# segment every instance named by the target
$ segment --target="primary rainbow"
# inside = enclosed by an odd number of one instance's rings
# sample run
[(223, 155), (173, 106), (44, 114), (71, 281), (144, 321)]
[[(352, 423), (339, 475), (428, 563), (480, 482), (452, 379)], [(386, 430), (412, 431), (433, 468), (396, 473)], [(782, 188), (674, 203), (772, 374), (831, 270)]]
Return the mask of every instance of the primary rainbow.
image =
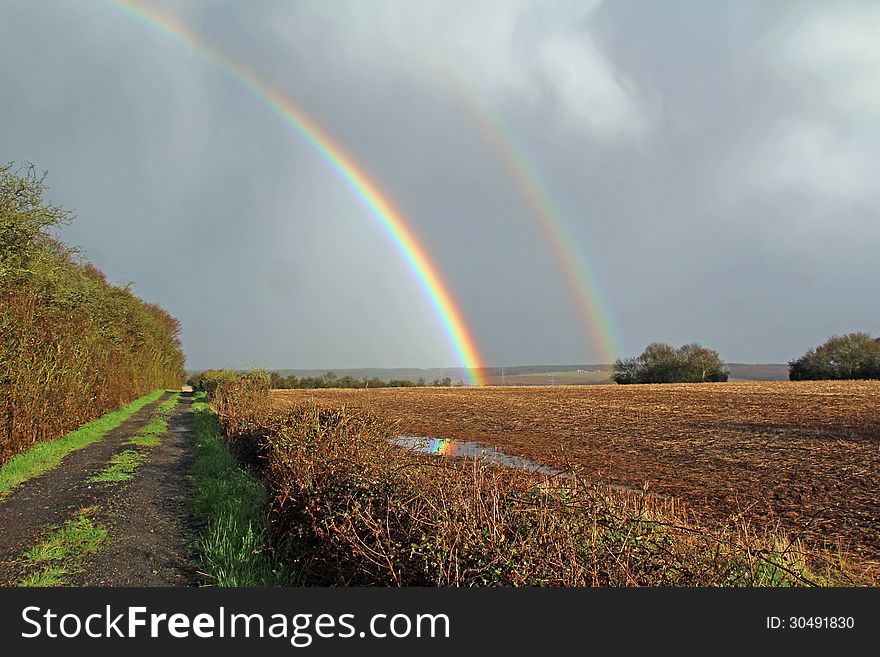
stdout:
[(474, 336), (468, 328), (461, 311), (434, 264), (402, 215), (368, 175), (331, 137), (300, 108), (278, 91), (272, 88), (253, 71), (239, 64), (208, 44), (175, 17), (152, 6), (146, 6), (132, 0), (102, 0), (106, 5), (146, 25), (216, 65), (267, 105), (313, 147), (331, 166), (367, 207), (373, 217), (377, 220), (399, 250), (430, 302), (445, 331), (446, 336), (471, 384), (479, 385), (485, 383), (481, 370), (484, 366)]
[(518, 190), (531, 211), (562, 270), (582, 324), (598, 359), (597, 363), (605, 364), (613, 362), (620, 353), (616, 333), (594, 275), (585, 259), (576, 247), (577, 243), (551, 198), (546, 186), (514, 137), (480, 102), (476, 94), (468, 89), (462, 80), (447, 69), (440, 76), (458, 99), (485, 139), (491, 146), (516, 184)]

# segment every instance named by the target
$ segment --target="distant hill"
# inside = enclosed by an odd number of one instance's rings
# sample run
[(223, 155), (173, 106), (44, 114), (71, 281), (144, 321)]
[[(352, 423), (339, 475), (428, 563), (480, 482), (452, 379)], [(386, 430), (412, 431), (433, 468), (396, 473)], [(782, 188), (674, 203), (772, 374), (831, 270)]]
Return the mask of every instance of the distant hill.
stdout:
[(430, 382), (436, 379), (450, 378), (454, 383), (464, 379), (464, 370), (460, 368), (363, 368), (326, 369), (282, 369), (274, 370), (283, 376), (312, 377), (321, 376), (331, 371), (338, 377), (350, 376), (357, 379), (372, 378), (378, 378), (386, 381), (394, 379), (416, 382), (420, 379)]
[(730, 371), (730, 380), (735, 381), (781, 381), (788, 380), (789, 369), (787, 364), (756, 364), (728, 363), (728, 367)]
[[(500, 368), (485, 368), (482, 374), (490, 385), (586, 385), (611, 383), (612, 365), (580, 364), (559, 365), (523, 365)], [(281, 376), (316, 377), (332, 371), (339, 377), (350, 376), (358, 379), (377, 378), (386, 381), (394, 379), (411, 381), (415, 383), (422, 379), (429, 384), (434, 380), (449, 377), (454, 384), (465, 379), (464, 370), (460, 368), (347, 368), (343, 369), (275, 369)], [(728, 363), (732, 381), (779, 381), (788, 379), (788, 366), (784, 364), (758, 364)]]
[[(521, 365), (501, 368), (484, 368), (482, 372), (483, 378), (491, 385), (501, 385), (502, 381), (508, 385), (547, 385), (551, 383), (563, 384), (608, 383), (610, 379), (611, 365)], [(378, 378), (384, 380), (396, 379), (417, 382), (421, 379), (428, 383), (436, 379), (450, 378), (454, 384), (465, 379), (464, 369), (458, 368), (351, 368), (349, 369), (292, 369), (274, 370), (283, 376), (312, 377), (319, 376), (331, 371), (339, 377), (350, 376), (360, 379), (367, 378)]]
[[(482, 372), (489, 385), (583, 385), (612, 383), (611, 375), (612, 365), (580, 364), (560, 365), (523, 365), (500, 368), (487, 368)], [(429, 383), (435, 379), (451, 378), (453, 383), (464, 380), (464, 371), (459, 368), (356, 368), (331, 370), (339, 377), (348, 375), (359, 379), (375, 377), (384, 380), (398, 379), (416, 382), (421, 378)], [(730, 363), (731, 381), (779, 381), (788, 379), (788, 366), (784, 364), (758, 364)], [(286, 369), (276, 371), (285, 376), (294, 375), (298, 377), (324, 375), (328, 369)]]

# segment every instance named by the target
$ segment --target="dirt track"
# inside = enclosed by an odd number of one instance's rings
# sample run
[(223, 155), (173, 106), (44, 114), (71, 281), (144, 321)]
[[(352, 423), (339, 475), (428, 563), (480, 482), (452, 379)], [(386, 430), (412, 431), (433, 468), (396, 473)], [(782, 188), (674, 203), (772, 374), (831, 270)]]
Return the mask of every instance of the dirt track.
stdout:
[(161, 436), (160, 444), (150, 450), (148, 459), (138, 467), (131, 479), (119, 482), (89, 483), (89, 479), (107, 466), (112, 455), (131, 448), (124, 444), (142, 430), (166, 395), (158, 401), (145, 407), (98, 442), (68, 455), (58, 467), (20, 485), (0, 505), (0, 585), (14, 584), (23, 572), (22, 554), (43, 539), (54, 526), (60, 526), (84, 507), (98, 506), (99, 510), (94, 519), (108, 528), (108, 536), (100, 551), (83, 564), (82, 570), (66, 578), (67, 584), (113, 586), (181, 586), (195, 583), (195, 574), (188, 558), (189, 527), (191, 523), (188, 504), (189, 490), (187, 476), (190, 467), (191, 451), (187, 432), (191, 430), (191, 397), (184, 395), (169, 420), (169, 431)]
[(590, 478), (633, 487), (641, 487), (682, 498), (702, 520), (721, 520), (740, 513), (763, 525), (777, 525), (815, 546), (844, 545), (849, 551), (874, 562), (880, 559), (880, 418), (880, 382), (778, 382), (687, 385), (612, 386), (517, 388), (437, 388), (274, 391), (276, 399), (284, 403), (315, 402), (366, 409), (397, 424), (401, 433), (472, 440), (558, 468), (574, 468)]

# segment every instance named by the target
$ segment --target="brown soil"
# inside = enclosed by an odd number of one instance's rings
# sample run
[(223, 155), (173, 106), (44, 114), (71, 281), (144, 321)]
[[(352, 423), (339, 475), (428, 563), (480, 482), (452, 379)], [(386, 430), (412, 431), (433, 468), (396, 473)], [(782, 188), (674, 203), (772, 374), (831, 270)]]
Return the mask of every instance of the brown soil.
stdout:
[(53, 527), (62, 525), (84, 507), (99, 506), (95, 520), (108, 527), (108, 537), (100, 551), (84, 564), (83, 570), (66, 578), (66, 582), (75, 585), (115, 586), (186, 585), (195, 583), (194, 571), (188, 559), (188, 539), (191, 520), (188, 507), (189, 487), (187, 476), (191, 462), (188, 432), (191, 428), (191, 396), (184, 395), (170, 419), (169, 430), (130, 479), (120, 482), (89, 483), (88, 479), (108, 466), (111, 455), (132, 447), (124, 444), (146, 425), (158, 404), (167, 399), (167, 395), (155, 403), (147, 406), (95, 444), (68, 455), (58, 467), (20, 485), (0, 505), (0, 584), (11, 585), (22, 575), (22, 554), (45, 537)]
[(700, 520), (725, 520), (738, 513), (760, 525), (781, 528), (816, 548), (844, 548), (851, 556), (876, 562), (880, 557), (880, 407), (880, 382), (774, 382), (725, 384), (514, 388), (444, 388), (272, 391), (277, 401), (285, 403), (315, 402), (366, 409), (397, 424), (400, 433), (471, 440), (559, 468), (574, 468), (589, 478), (620, 485), (643, 488), (684, 500)]

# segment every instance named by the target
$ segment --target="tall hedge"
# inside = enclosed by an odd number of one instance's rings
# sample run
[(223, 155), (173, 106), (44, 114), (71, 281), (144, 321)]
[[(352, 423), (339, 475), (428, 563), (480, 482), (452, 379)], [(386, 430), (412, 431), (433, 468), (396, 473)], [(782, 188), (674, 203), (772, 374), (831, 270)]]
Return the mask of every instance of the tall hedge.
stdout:
[(58, 438), (73, 429), (158, 387), (178, 387), (184, 378), (179, 322), (161, 308), (140, 300), (129, 288), (110, 285), (102, 273), (52, 236), (52, 231), (71, 219), (68, 212), (44, 200), (44, 178), (30, 166), (16, 169), (11, 165), (0, 165), (0, 463), (36, 442)]

